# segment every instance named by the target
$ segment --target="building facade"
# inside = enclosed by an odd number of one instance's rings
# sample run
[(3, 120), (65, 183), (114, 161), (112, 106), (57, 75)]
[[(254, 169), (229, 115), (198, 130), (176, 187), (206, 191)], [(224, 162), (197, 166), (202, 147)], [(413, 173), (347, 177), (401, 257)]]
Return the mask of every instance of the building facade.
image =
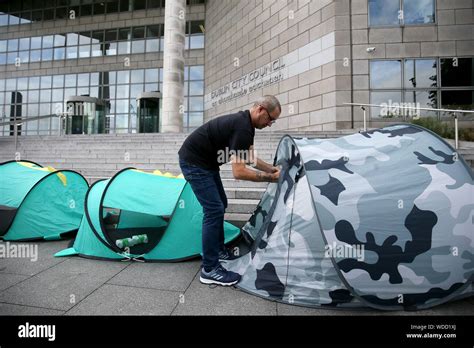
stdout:
[[(186, 26), (184, 61), (184, 98), (178, 114), (183, 118), (183, 131), (187, 132), (215, 117), (250, 107), (258, 96), (271, 93), (279, 98), (283, 107), (281, 119), (268, 130), (329, 130), (362, 127), (363, 110), (345, 103), (384, 104), (385, 108), (367, 108), (368, 126), (376, 127), (392, 122), (407, 121), (414, 114), (399, 105), (474, 110), (474, 29), (473, 0), (208, 0), (204, 1), (188, 1), (185, 12)], [(3, 121), (49, 115), (54, 116), (23, 123), (19, 128), (22, 135), (58, 134), (59, 128), (68, 133), (127, 133), (158, 132), (163, 88), (165, 0), (47, 0), (40, 2), (15, 0), (0, 3), (0, 110)], [(416, 116), (452, 117), (447, 114), (420, 110)], [(12, 135), (12, 125), (0, 126), (0, 135)], [(473, 127), (472, 117), (464, 115), (460, 119), (462, 124)]]

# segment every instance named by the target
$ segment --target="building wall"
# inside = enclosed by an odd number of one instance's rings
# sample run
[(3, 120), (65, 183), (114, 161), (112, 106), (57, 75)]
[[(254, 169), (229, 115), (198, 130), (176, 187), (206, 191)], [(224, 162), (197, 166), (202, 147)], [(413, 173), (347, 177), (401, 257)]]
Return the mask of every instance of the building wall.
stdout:
[(336, 85), (341, 83), (341, 78), (336, 75), (334, 57), (334, 34), (336, 27), (335, 11), (340, 9), (340, 4), (329, 1), (268, 1), (254, 0), (230, 1), (208, 0), (206, 6), (205, 93), (209, 101), (212, 92), (229, 83), (281, 57), (285, 59), (284, 78), (280, 81), (246, 94), (239, 98), (211, 107), (205, 112), (205, 120), (227, 113), (250, 107), (253, 101), (259, 96), (267, 94), (275, 94), (282, 104), (282, 114), (279, 121), (272, 126), (272, 130), (286, 129), (299, 130), (331, 130), (336, 128), (335, 97)]
[[(231, 1), (208, 0), (206, 5), (205, 100), (206, 105), (205, 120), (227, 113), (250, 107), (253, 101), (260, 95), (273, 94), (279, 98), (283, 106), (281, 118), (271, 129), (308, 130), (328, 130), (343, 128), (362, 127), (363, 114), (361, 108), (342, 105), (347, 102), (370, 103), (369, 83), (369, 61), (375, 59), (392, 59), (430, 57), (474, 57), (472, 0), (436, 0), (436, 24), (396, 26), (388, 28), (368, 27), (368, 0), (295, 0), (291, 1), (275, 0), (253, 0)], [(217, 92), (233, 81), (237, 81), (248, 74), (280, 57), (286, 58), (297, 50), (298, 58), (294, 70), (300, 73), (295, 75), (287, 71), (283, 80), (220, 104), (218, 97), (212, 98), (212, 93)], [(318, 49), (317, 39), (330, 45), (329, 54), (322, 58), (307, 51)], [(375, 121), (368, 126), (379, 126), (387, 123)], [(375, 52), (369, 54), (366, 47), (375, 47)], [(309, 69), (306, 59), (310, 54)]]

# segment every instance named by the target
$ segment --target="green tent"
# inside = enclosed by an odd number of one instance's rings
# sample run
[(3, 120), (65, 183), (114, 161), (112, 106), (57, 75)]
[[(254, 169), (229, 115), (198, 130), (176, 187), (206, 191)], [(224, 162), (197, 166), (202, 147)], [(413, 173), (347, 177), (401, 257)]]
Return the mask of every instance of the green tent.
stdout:
[[(85, 213), (79, 231), (72, 247), (59, 252), (54, 256), (63, 256), (78, 255), (91, 258), (124, 260), (123, 259), (141, 259), (147, 261), (176, 261), (198, 256), (202, 250), (202, 208), (188, 183), (180, 177), (174, 177), (140, 171), (132, 168), (126, 168), (110, 179), (98, 181), (92, 185), (86, 196)], [(240, 235), (240, 229), (226, 222), (224, 228), (226, 244)], [(126, 244), (122, 241), (140, 240), (138, 244)]]
[(40, 239), (51, 240), (60, 239), (62, 234), (75, 231), (79, 228), (80, 223), (83, 213), (85, 196), (89, 185), (82, 175), (76, 172), (68, 170), (56, 170), (51, 167), (43, 167), (36, 163), (28, 161), (9, 161), (0, 164), (0, 238), (4, 240), (27, 240)]

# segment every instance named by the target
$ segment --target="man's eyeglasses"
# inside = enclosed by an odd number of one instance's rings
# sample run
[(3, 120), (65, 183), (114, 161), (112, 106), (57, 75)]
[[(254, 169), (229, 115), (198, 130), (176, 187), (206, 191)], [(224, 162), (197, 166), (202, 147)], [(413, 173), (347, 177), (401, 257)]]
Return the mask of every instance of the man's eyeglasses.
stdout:
[(258, 105), (266, 111), (266, 117), (267, 117), (269, 122), (271, 123), (269, 124), (274, 124), (276, 121), (276, 119), (273, 119), (270, 115), (267, 109), (268, 108), (263, 107), (265, 106), (260, 105)]

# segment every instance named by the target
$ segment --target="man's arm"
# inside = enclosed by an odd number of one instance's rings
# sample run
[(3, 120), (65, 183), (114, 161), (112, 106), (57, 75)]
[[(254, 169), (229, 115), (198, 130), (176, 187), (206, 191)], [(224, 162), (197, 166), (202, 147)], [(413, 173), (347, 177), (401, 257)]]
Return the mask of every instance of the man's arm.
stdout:
[[(276, 168), (272, 172), (260, 171), (255, 171), (250, 169), (246, 167), (245, 161), (236, 156), (232, 156), (232, 169), (234, 178), (238, 180), (242, 180), (258, 182), (277, 182), (279, 177), (280, 171)], [(263, 165), (260, 168), (264, 168), (268, 170), (273, 167), (263, 161), (261, 161)], [(256, 168), (259, 168), (259, 163), (257, 162)]]
[(257, 157), (255, 152), (254, 150), (254, 146), (252, 145), (249, 150), (250, 152), (250, 163), (246, 163), (249, 164), (253, 167), (261, 171), (268, 173), (275, 173), (279, 169), (275, 167)]

